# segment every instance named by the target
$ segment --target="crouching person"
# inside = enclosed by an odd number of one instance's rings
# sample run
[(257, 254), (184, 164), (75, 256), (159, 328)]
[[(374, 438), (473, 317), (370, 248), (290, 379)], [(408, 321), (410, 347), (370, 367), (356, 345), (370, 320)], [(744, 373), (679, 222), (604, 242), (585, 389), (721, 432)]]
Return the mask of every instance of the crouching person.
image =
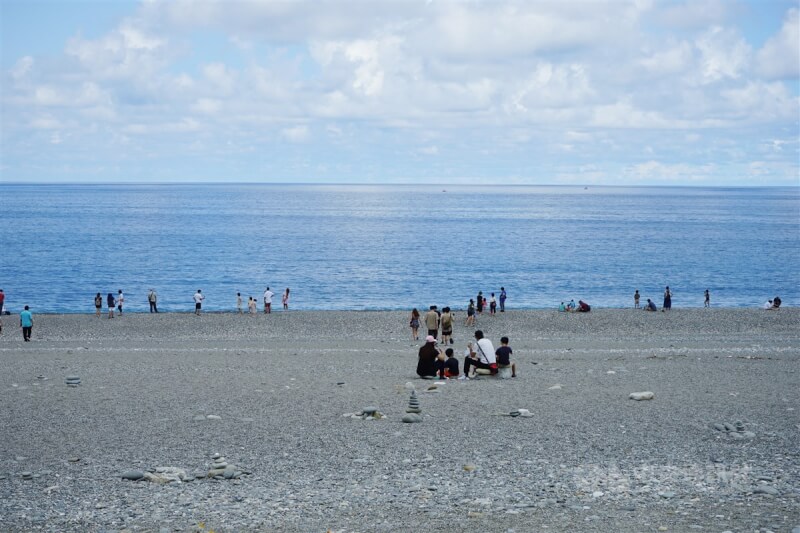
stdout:
[(465, 358), (464, 365), (464, 376), (469, 377), (471, 368), (475, 368), (488, 370), (491, 375), (495, 375), (498, 371), (498, 367), (495, 354), (495, 350), (491, 341), (485, 338), (481, 330), (476, 330), (474, 334), (476, 341), (475, 343), (470, 342), (468, 345), (469, 355)]

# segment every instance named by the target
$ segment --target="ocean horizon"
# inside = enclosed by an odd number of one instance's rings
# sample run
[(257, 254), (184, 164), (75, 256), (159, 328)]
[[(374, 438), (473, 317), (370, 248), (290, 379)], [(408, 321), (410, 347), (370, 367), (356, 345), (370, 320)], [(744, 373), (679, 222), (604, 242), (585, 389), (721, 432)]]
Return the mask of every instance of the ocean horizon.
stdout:
[(486, 297), (506, 287), (509, 309), (554, 309), (563, 301), (583, 299), (595, 307), (632, 307), (634, 289), (660, 306), (665, 286), (671, 286), (674, 307), (703, 307), (703, 291), (709, 288), (713, 307), (754, 307), (779, 294), (785, 305), (797, 305), (800, 293), (800, 187), (720, 187), (404, 184), (260, 184), (238, 183), (26, 184), (0, 183), (0, 222), (4, 227), (0, 257), (0, 286), (6, 294), (6, 309), (16, 313), (26, 304), (39, 313), (92, 313), (94, 294), (125, 292), (125, 311), (148, 312), (147, 290), (157, 290), (160, 311), (187, 311), (193, 308), (192, 294), (200, 288), (206, 296), (203, 308), (212, 311), (235, 310), (236, 293), (259, 300), (267, 285), (276, 293), (272, 309), (280, 308), (280, 293), (291, 287), (290, 309), (369, 310), (424, 309), (433, 304), (461, 309), (481, 290)]

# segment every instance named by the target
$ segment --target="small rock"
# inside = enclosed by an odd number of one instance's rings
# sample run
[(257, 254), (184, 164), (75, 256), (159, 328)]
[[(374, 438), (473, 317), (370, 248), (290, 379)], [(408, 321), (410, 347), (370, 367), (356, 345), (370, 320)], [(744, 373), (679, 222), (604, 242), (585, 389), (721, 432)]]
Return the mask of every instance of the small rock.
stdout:
[(137, 481), (145, 477), (145, 472), (138, 470), (130, 470), (122, 473), (122, 479)]
[(402, 422), (407, 423), (418, 423), (422, 422), (422, 418), (420, 414), (414, 413), (408, 413), (402, 417)]
[(663, 492), (659, 492), (658, 495), (663, 498), (667, 499), (671, 499), (675, 497), (677, 493), (669, 491), (665, 491)]
[(205, 417), (210, 420), (221, 420), (222, 418), (221, 416), (217, 415), (210, 414)]
[(556, 384), (548, 388), (548, 390), (560, 390), (562, 389), (562, 385), (560, 384)]
[(365, 415), (373, 415), (378, 410), (376, 407), (370, 406), (369, 407), (365, 407), (361, 412)]
[(475, 469), (476, 471), (476, 466), (473, 464), (466, 464), (462, 466), (463, 470), (469, 472), (473, 472)]
[(232, 479), (235, 477), (236, 473), (235, 467), (233, 465), (229, 465), (227, 466), (226, 466), (222, 474), (225, 479)]
[(33, 479), (33, 475), (31, 472), (25, 471), (26, 472), (22, 472), (21, 475), (22, 479), (26, 480), (30, 480)]
[(649, 391), (642, 392), (634, 392), (629, 395), (629, 399), (638, 401), (647, 400), (652, 400), (655, 396), (653, 392)]
[(780, 492), (777, 488), (767, 485), (759, 486), (752, 490), (753, 494), (762, 494), (776, 496), (780, 494)]
[(726, 429), (724, 425), (720, 423), (714, 423), (712, 427), (716, 430), (719, 431), (726, 431)]

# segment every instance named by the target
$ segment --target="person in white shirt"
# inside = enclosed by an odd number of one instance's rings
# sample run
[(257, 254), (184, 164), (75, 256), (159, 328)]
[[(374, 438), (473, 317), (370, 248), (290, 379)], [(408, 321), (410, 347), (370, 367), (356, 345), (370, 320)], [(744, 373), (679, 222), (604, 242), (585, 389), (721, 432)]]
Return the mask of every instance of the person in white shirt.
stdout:
[(197, 289), (199, 290), (195, 293), (193, 297), (195, 302), (195, 313), (196, 315), (200, 315), (202, 302), (204, 299), (204, 294), (203, 296), (200, 289)]
[(474, 335), (477, 343), (470, 342), (468, 345), (470, 355), (465, 358), (464, 365), (464, 376), (469, 377), (471, 367), (485, 369), (489, 370), (492, 375), (497, 374), (498, 368), (496, 361), (495, 350), (492, 343), (489, 339), (485, 338), (481, 330), (476, 330)]
[(263, 296), (264, 306), (264, 313), (271, 313), (271, 307), (272, 299), (274, 295), (273, 290), (272, 292), (268, 286), (265, 291)]

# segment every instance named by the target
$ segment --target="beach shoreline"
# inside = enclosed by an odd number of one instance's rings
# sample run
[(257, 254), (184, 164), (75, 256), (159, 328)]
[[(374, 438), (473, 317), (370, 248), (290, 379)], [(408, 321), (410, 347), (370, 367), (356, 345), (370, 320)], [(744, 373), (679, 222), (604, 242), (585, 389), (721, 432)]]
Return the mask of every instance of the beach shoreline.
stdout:
[[(9, 459), (0, 472), (0, 529), (11, 531), (204, 531), (411, 531), (426, 528), (443, 531), (534, 531), (751, 530), (789, 531), (800, 524), (800, 370), (800, 309), (678, 308), (663, 314), (630, 309), (595, 309), (590, 313), (523, 310), (479, 316), (477, 325), (498, 347), (500, 336), (509, 335), (520, 377), (438, 382), (418, 379), (414, 373), (419, 342), (411, 340), (407, 311), (294, 311), (240, 316), (235, 313), (127, 313), (112, 320), (90, 314), (35, 314), (32, 342), (24, 344), (13, 315), (3, 317), (0, 386), (4, 400), (0, 446)], [(123, 472), (176, 466), (193, 475), (207, 473), (215, 452), (248, 473), (232, 480), (201, 479), (165, 484), (120, 479)], [(412, 384), (422, 405), (422, 424), (402, 424)], [(463, 327), (464, 313), (457, 313), (453, 346), (460, 357), (475, 328)], [(354, 415), (372, 406), (387, 418), (366, 421)], [(653, 401), (632, 401), (629, 394), (652, 390)], [(502, 416), (522, 407), (534, 415), (528, 418)], [(64, 378), (79, 375), (82, 384), (68, 388)], [(743, 431), (714, 428), (739, 422)]]

